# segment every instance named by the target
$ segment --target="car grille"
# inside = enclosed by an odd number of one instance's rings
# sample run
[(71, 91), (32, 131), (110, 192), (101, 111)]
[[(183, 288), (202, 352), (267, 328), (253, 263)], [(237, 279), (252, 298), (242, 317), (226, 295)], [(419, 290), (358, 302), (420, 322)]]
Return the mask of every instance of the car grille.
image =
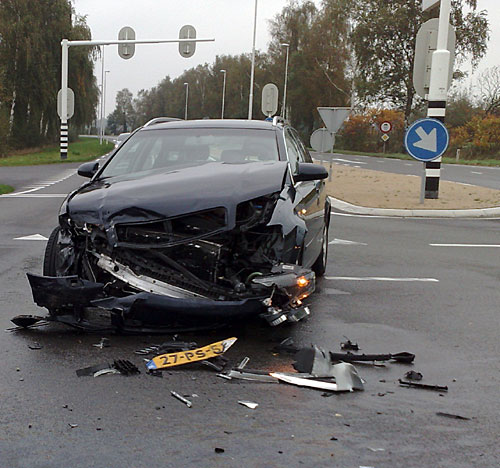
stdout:
[(116, 226), (116, 231), (119, 242), (133, 244), (138, 244), (152, 247), (155, 245), (173, 245), (185, 242), (194, 239), (205, 237), (213, 234), (223, 229), (227, 223), (226, 208), (219, 207), (214, 209), (206, 210), (160, 221), (124, 224), (120, 224)]

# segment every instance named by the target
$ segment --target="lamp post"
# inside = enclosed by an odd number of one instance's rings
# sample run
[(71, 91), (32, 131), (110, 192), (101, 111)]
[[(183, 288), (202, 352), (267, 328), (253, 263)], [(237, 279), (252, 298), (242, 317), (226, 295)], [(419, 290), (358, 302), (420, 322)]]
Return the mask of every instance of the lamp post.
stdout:
[(254, 80), (255, 58), (255, 51), (256, 31), (257, 9), (257, 0), (255, 0), (254, 24), (253, 37), (252, 57), (251, 68), (250, 90), (249, 95), (249, 100), (248, 119), (251, 120), (252, 118), (253, 96)]
[(104, 56), (105, 48), (104, 44), (101, 48), (102, 53), (101, 68), (101, 96), (100, 117), (100, 121), (99, 140), (100, 144), (102, 144), (103, 138), (103, 116), (104, 108), (103, 110), (104, 104), (103, 96), (104, 92), (104, 78), (105, 74), (104, 61)]
[(227, 73), (225, 69), (221, 69), (220, 72), (223, 73), (223, 81), (222, 100), (221, 115), (221, 119), (224, 119), (224, 115), (225, 97), (226, 77), (226, 73)]
[(184, 85), (186, 90), (185, 95), (185, 115), (184, 119), (187, 120), (188, 110), (188, 103), (189, 87), (189, 83), (185, 82)]
[[(106, 84), (107, 74), (110, 73), (110, 70), (106, 70), (104, 75), (103, 98), (103, 119), (105, 119), (105, 115), (106, 93)], [(102, 135), (104, 136), (106, 127), (103, 123), (102, 125), (103, 125)]]
[(286, 43), (282, 43), (281, 46), (286, 47), (286, 62), (285, 66), (284, 85), (283, 102), (281, 111), (281, 115), (285, 120), (286, 118), (286, 102), (287, 80), (288, 63), (289, 55), (289, 48), (290, 44)]

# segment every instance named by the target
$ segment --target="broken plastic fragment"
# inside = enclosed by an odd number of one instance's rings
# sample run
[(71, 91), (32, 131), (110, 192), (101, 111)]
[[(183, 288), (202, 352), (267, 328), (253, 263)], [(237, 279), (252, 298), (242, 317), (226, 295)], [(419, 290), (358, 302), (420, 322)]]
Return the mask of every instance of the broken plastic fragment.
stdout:
[(436, 415), (449, 418), (463, 420), (470, 420), (471, 418), (463, 416), (457, 414), (453, 414), (442, 412), (436, 412)]
[(118, 374), (120, 373), (117, 369), (113, 368), (106, 368), (108, 369), (103, 369), (96, 372), (93, 375), (94, 378), (104, 375), (111, 374)]
[(262, 371), (241, 371), (236, 369), (232, 369), (226, 374), (221, 374), (218, 376), (228, 379), (237, 379), (251, 381), (255, 381), (267, 383), (278, 383), (278, 380), (270, 375), (268, 372)]
[(140, 370), (131, 362), (127, 360), (115, 360), (113, 364), (113, 367), (117, 370), (123, 375), (130, 376), (128, 375), (139, 374)]
[(258, 403), (253, 402), (245, 400), (239, 400), (238, 402), (239, 404), (247, 407), (251, 409), (254, 409), (258, 407)]
[(26, 328), (35, 324), (43, 319), (42, 317), (31, 315), (19, 315), (15, 317), (10, 320), (17, 326), (21, 327)]
[(358, 351), (360, 350), (358, 343), (354, 343), (349, 339), (346, 337), (345, 336), (346, 340), (345, 342), (341, 342), (340, 345), (341, 349), (345, 350)]
[(340, 365), (336, 365), (335, 376), (337, 383), (327, 382), (313, 379), (311, 375), (304, 377), (294, 376), (290, 374), (280, 373), (271, 373), (270, 375), (284, 382), (300, 386), (308, 387), (323, 390), (338, 392), (344, 391), (363, 390), (363, 384), (355, 368), (351, 364), (345, 363), (341, 363)]
[(182, 396), (176, 392), (175, 391), (171, 391), (171, 395), (183, 403), (188, 407), (191, 408), (192, 406), (192, 402)]
[(99, 343), (91, 345), (94, 347), (96, 347), (102, 349), (106, 347), (110, 347), (110, 340), (107, 338), (103, 337)]
[(241, 370), (247, 365), (250, 359), (249, 357), (248, 357), (243, 358), (243, 359), (237, 367), (236, 365), (236, 369)]
[(406, 373), (405, 376), (407, 379), (412, 380), (418, 381), (422, 380), (423, 376), (422, 373), (411, 370)]
[(32, 344), (28, 344), (29, 349), (36, 350), (42, 349), (43, 347), (37, 342), (33, 342)]
[(167, 368), (199, 361), (203, 361), (220, 355), (225, 352), (236, 342), (237, 338), (233, 337), (208, 345), (204, 347), (191, 350), (174, 353), (163, 354), (155, 357), (145, 364), (148, 369), (160, 369)]
[(78, 377), (87, 376), (93, 376), (95, 373), (104, 369), (108, 369), (112, 367), (109, 363), (103, 363), (105, 364), (101, 364), (83, 368), (76, 370), (76, 374)]
[(400, 378), (399, 381), (400, 386), (401, 386), (424, 389), (429, 390), (447, 392), (448, 390), (448, 386), (431, 385), (414, 382), (404, 381)]

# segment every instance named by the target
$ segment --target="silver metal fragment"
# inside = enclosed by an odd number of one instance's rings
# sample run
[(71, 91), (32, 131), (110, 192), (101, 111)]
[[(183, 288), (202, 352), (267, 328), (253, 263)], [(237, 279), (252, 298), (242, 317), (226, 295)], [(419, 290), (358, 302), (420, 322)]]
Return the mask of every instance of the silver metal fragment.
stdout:
[(171, 391), (171, 395), (183, 403), (188, 407), (191, 408), (192, 406), (192, 402), (182, 396), (176, 392), (175, 391)]
[(239, 400), (238, 402), (239, 404), (247, 407), (251, 409), (253, 409), (257, 408), (258, 404), (258, 403), (253, 402), (245, 400)]
[(104, 375), (111, 374), (117, 374), (121, 373), (116, 369), (112, 368), (108, 368), (97, 371), (93, 375), (94, 378)]

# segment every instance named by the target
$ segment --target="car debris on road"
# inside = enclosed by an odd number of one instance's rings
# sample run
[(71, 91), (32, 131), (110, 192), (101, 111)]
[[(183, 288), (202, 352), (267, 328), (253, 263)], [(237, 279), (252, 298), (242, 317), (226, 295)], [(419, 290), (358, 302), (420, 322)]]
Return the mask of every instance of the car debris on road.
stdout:
[(189, 408), (193, 407), (192, 406), (192, 402), (184, 397), (178, 393), (174, 391), (171, 391), (171, 395), (183, 403)]
[[(220, 356), (224, 353), (236, 342), (237, 338), (233, 337), (217, 342), (208, 345), (200, 348), (184, 351), (163, 354), (156, 356), (151, 360), (146, 363), (146, 368), (155, 370), (167, 368), (191, 363), (201, 361)], [(220, 368), (217, 367), (214, 369), (220, 372)]]
[(417, 382), (405, 381), (401, 379), (397, 380), (399, 381), (400, 386), (405, 387), (419, 388), (422, 389), (435, 391), (442, 392), (448, 392), (448, 386), (432, 385)]

